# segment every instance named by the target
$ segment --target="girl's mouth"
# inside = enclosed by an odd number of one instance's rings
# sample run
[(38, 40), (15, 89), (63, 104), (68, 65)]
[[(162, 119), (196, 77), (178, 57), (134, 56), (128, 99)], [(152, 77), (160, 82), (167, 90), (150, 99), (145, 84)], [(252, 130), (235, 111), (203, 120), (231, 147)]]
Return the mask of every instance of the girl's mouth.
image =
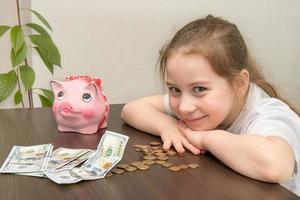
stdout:
[(208, 116), (209, 115), (204, 115), (204, 116), (196, 118), (186, 119), (183, 121), (188, 125), (196, 125), (200, 123), (201, 123), (202, 120)]

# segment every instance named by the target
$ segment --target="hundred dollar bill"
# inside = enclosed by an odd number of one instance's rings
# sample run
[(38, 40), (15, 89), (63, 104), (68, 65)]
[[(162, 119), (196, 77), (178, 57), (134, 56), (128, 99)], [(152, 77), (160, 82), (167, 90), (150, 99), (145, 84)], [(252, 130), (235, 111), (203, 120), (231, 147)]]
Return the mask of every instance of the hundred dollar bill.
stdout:
[[(102, 137), (98, 146), (96, 153), (89, 159), (85, 162), (81, 168), (83, 170), (72, 170), (73, 174), (78, 175), (76, 176), (80, 177), (85, 180), (90, 180), (92, 179), (90, 175), (90, 174), (94, 174), (95, 177), (103, 178), (108, 172), (110, 170), (121, 160), (129, 137), (115, 132), (110, 131), (106, 131), (104, 135)], [(84, 174), (88, 174), (85, 179)]]
[(46, 170), (44, 173), (49, 179), (59, 184), (71, 184), (76, 183), (82, 180), (83, 179), (77, 178), (79, 177), (73, 176), (71, 175), (70, 170), (52, 171), (54, 170), (50, 171)]
[(100, 174), (95, 171), (91, 171), (80, 168), (74, 167), (76, 168), (74, 168), (70, 170), (70, 174), (74, 177), (84, 180), (93, 180), (100, 179), (105, 177), (105, 174)]
[(72, 149), (61, 147), (52, 152), (49, 162), (47, 166), (47, 170), (56, 170), (64, 166), (83, 155), (91, 151), (92, 150), (86, 149)]
[(0, 169), (1, 174), (2, 173), (39, 173), (45, 170), (47, 164), (49, 160), (49, 157), (51, 153), (53, 148), (53, 144), (41, 144), (43, 145), (25, 146), (14, 146), (8, 156), (4, 163)]
[(56, 169), (56, 171), (59, 171), (70, 170), (79, 165), (90, 158), (95, 152), (94, 150), (90, 150), (90, 151), (71, 161), (65, 165)]

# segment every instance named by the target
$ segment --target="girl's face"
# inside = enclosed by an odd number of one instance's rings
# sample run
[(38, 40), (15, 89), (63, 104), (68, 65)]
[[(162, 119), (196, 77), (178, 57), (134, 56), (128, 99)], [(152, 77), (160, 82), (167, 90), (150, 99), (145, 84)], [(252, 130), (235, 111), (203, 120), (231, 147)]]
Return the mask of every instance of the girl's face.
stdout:
[(178, 53), (173, 55), (168, 59), (166, 67), (166, 86), (168, 87), (169, 91), (170, 104), (171, 108), (179, 118), (187, 124), (187, 126), (194, 130), (211, 130), (220, 127), (228, 127), (237, 115), (235, 97), (233, 89), (226, 79), (216, 74), (213, 70), (209, 63), (204, 57), (197, 55), (187, 55)]

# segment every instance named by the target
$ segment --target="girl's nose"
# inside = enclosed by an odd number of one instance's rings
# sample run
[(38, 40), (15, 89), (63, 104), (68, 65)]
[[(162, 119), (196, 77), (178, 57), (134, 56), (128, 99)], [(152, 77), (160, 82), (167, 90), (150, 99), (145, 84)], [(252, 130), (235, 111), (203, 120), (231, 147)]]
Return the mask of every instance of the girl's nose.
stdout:
[(182, 97), (179, 105), (179, 111), (182, 112), (180, 113), (184, 115), (194, 112), (196, 108), (195, 104), (189, 99), (185, 97)]

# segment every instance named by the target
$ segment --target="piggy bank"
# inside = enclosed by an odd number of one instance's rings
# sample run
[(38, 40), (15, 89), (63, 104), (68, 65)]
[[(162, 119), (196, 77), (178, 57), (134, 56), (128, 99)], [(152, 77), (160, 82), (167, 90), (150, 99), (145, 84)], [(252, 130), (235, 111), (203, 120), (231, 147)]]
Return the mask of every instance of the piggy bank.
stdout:
[(102, 89), (101, 84), (101, 78), (92, 78), (88, 76), (68, 76), (63, 82), (54, 80), (50, 82), (51, 87), (53, 91), (55, 99), (52, 108), (53, 114), (56, 121), (58, 125), (58, 130), (62, 132), (76, 132), (84, 134), (91, 134), (96, 133), (98, 129), (107, 127), (108, 114), (109, 112), (109, 106), (105, 95)]

